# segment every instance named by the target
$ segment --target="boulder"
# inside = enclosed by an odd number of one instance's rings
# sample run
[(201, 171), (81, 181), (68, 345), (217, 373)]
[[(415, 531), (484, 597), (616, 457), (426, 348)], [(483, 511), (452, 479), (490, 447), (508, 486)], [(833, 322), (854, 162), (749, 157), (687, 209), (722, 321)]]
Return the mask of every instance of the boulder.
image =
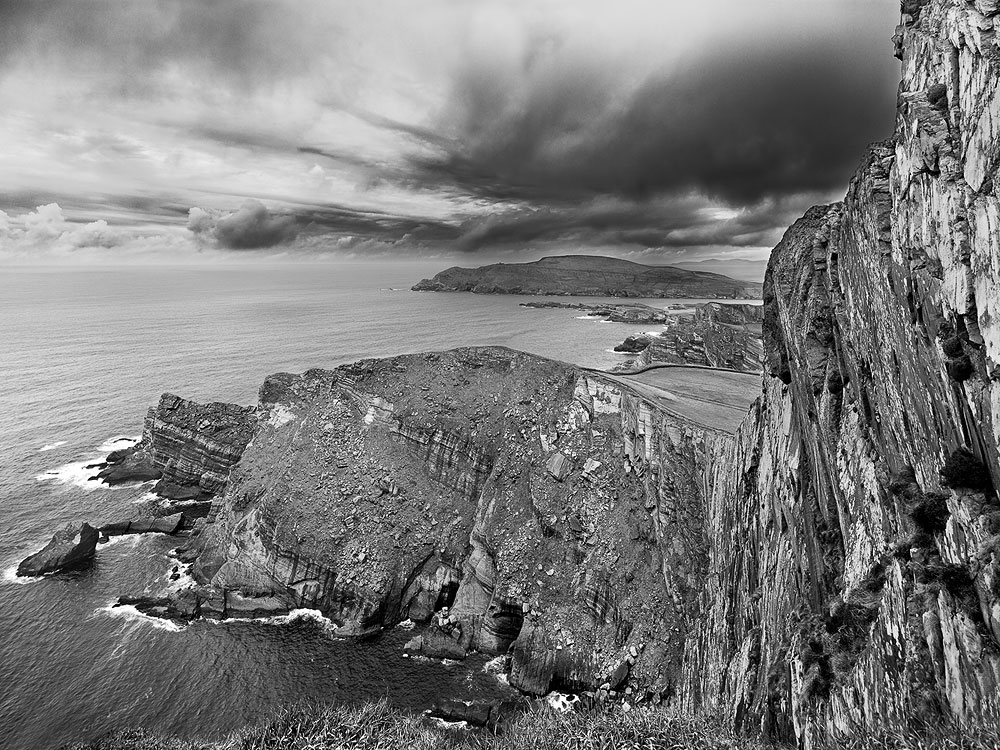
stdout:
[(633, 335), (626, 338), (624, 342), (614, 347), (614, 351), (622, 353), (638, 353), (649, 347), (651, 340), (648, 336), (642, 335)]
[(494, 707), (493, 703), (480, 703), (472, 701), (468, 702), (455, 699), (445, 699), (435, 703), (430, 712), (430, 716), (451, 722), (466, 721), (470, 726), (484, 727), (490, 723), (491, 714)]
[(17, 576), (38, 576), (43, 574), (80, 566), (89, 563), (93, 558), (99, 538), (99, 531), (86, 523), (82, 523), (78, 529), (71, 524), (54, 534), (51, 541), (40, 551), (24, 559), (18, 567)]
[(549, 459), (546, 465), (546, 469), (552, 477), (558, 481), (562, 482), (572, 469), (571, 461), (562, 452), (555, 452)]

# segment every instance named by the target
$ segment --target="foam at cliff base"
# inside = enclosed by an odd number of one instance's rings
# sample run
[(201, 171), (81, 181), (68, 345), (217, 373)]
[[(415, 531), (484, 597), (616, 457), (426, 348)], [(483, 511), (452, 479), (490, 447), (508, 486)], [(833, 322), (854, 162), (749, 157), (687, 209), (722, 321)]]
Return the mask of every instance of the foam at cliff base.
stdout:
[(93, 464), (102, 462), (109, 452), (130, 446), (138, 442), (140, 436), (133, 437), (117, 436), (109, 439), (94, 449), (94, 453), (89, 458), (65, 464), (35, 476), (36, 481), (43, 482), (51, 482), (62, 485), (71, 485), (89, 491), (100, 487), (109, 488), (109, 486), (95, 480), (91, 481), (91, 477), (95, 476), (97, 470), (85, 468)]
[(205, 622), (217, 624), (242, 623), (248, 623), (283, 626), (302, 621), (312, 620), (321, 626), (329, 633), (334, 633), (337, 627), (333, 621), (326, 617), (318, 610), (304, 609), (293, 609), (287, 614), (268, 617), (237, 617), (221, 619), (206, 619)]
[(94, 449), (103, 454), (113, 451), (126, 448), (139, 442), (141, 435), (137, 436), (122, 436), (118, 435), (110, 438)]
[(132, 605), (119, 605), (112, 603), (96, 610), (96, 613), (103, 614), (130, 622), (143, 622), (155, 628), (175, 632), (182, 631), (184, 627), (171, 620), (155, 617), (141, 612)]
[(40, 577), (32, 576), (26, 576), (22, 577), (17, 575), (18, 563), (16, 563), (7, 568), (3, 569), (1, 579), (6, 583), (18, 585), (26, 585), (40, 580)]
[(147, 538), (151, 535), (143, 534), (121, 534), (119, 535), (109, 535), (106, 541), (98, 540), (98, 544), (101, 549), (117, 546), (136, 547)]

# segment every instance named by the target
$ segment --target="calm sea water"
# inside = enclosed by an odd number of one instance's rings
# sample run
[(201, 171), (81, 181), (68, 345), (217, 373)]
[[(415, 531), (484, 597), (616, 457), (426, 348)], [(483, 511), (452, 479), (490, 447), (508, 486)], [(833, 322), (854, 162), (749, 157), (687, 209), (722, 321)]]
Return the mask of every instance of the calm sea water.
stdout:
[(484, 697), (502, 694), (505, 688), (483, 670), (483, 658), (452, 666), (401, 658), (402, 646), (409, 634), (402, 628), (362, 643), (333, 639), (323, 621), (306, 616), (273, 622), (195, 623), (183, 628), (109, 608), (118, 595), (165, 591), (175, 539), (152, 536), (128, 538), (101, 546), (92, 569), (28, 582), (14, 576), (17, 561), (44, 545), (55, 529), (65, 523), (131, 517), (146, 487), (104, 488), (87, 481), (84, 465), (100, 458), (119, 438), (139, 435), (145, 410), (166, 390), (194, 399), (254, 403), (258, 385), (270, 373), (333, 366), (363, 358), (475, 345), (503, 345), (582, 364), (605, 367), (618, 360), (608, 350), (639, 327), (579, 319), (574, 311), (519, 308), (525, 298), (409, 292), (412, 283), (441, 269), (425, 263), (58, 269), (0, 268), (0, 625), (0, 747), (16, 749), (45, 748), (93, 738), (118, 727), (142, 726), (187, 736), (215, 737), (262, 717), (278, 705), (301, 699), (324, 701), (367, 699), (384, 696), (405, 709), (424, 710), (439, 696)]

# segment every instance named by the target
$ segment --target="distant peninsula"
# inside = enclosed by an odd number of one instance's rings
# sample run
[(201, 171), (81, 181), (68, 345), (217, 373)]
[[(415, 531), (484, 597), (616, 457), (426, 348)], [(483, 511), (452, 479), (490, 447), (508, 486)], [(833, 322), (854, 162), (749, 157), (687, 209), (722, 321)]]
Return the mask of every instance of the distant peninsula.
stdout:
[(761, 299), (761, 283), (738, 280), (720, 274), (688, 270), (672, 266), (650, 266), (611, 257), (582, 255), (550, 256), (528, 263), (500, 263), (474, 268), (452, 267), (418, 283), (411, 289), (418, 291), (471, 292), (482, 294), (507, 294), (661, 298), (749, 299)]

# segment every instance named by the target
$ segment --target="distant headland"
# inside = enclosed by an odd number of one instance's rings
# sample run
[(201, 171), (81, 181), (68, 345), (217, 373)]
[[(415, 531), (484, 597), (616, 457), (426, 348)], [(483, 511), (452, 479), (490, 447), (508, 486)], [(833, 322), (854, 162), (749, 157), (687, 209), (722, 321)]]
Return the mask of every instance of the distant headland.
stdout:
[(719, 274), (684, 269), (672, 266), (650, 266), (611, 257), (583, 255), (550, 256), (528, 263), (500, 263), (474, 268), (451, 267), (411, 287), (416, 291), (458, 291), (488, 294), (556, 295), (653, 298), (760, 299), (762, 284), (738, 280)]

